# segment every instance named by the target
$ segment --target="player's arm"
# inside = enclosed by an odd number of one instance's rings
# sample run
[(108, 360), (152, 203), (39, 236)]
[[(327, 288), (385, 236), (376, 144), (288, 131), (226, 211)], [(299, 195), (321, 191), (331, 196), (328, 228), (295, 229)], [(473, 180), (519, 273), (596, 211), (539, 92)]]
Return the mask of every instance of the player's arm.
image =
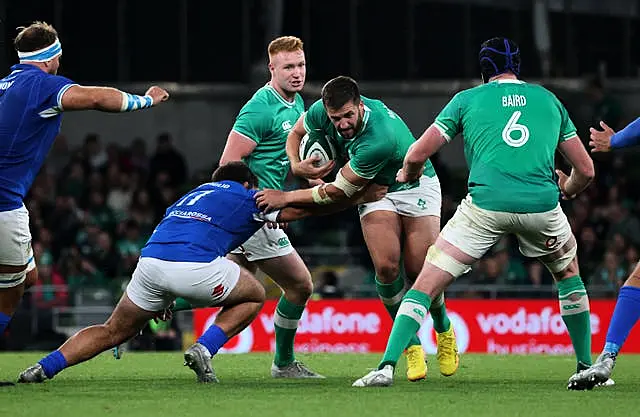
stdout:
[(234, 130), (231, 130), (228, 136), (220, 161), (220, 166), (232, 161), (239, 161), (248, 156), (253, 152), (257, 145), (257, 142), (241, 134)]
[(569, 177), (560, 170), (555, 170), (559, 177), (558, 184), (562, 192), (565, 199), (571, 199), (584, 190), (591, 182), (595, 175), (593, 160), (592, 160), (578, 136), (576, 135), (571, 138), (560, 142), (558, 149), (567, 160), (572, 167)]
[(399, 182), (409, 182), (418, 179), (422, 174), (425, 162), (444, 145), (452, 140), (461, 130), (461, 110), (464, 103), (464, 99), (462, 93), (457, 93), (447, 104), (438, 115), (435, 120), (425, 131), (421, 136), (410, 148), (405, 156), (402, 170), (398, 172), (396, 180)]
[(296, 176), (311, 179), (321, 179), (328, 175), (333, 169), (335, 165), (335, 161), (330, 161), (323, 165), (319, 166), (314, 165), (319, 159), (316, 155), (304, 160), (300, 160), (299, 153), (299, 149), (302, 139), (307, 132), (305, 124), (305, 119), (308, 113), (303, 113), (289, 132), (286, 144), (286, 152), (290, 162), (291, 172)]
[(419, 139), (411, 145), (405, 157), (402, 170), (398, 173), (397, 182), (409, 182), (415, 180), (421, 176), (424, 169), (424, 165), (428, 159), (440, 149), (448, 140), (444, 133), (433, 123), (422, 135)]
[(276, 223), (289, 222), (312, 216), (322, 216), (332, 214), (344, 210), (357, 204), (365, 203), (379, 200), (385, 196), (388, 188), (387, 186), (383, 186), (373, 183), (371, 183), (359, 192), (352, 198), (334, 204), (322, 206), (318, 205), (303, 207), (286, 207), (278, 211), (276, 217)]
[(640, 117), (616, 133), (605, 123), (601, 121), (600, 126), (604, 130), (600, 131), (594, 128), (590, 128), (590, 140), (589, 144), (592, 148), (591, 152), (608, 152), (613, 149), (623, 148), (633, 146), (640, 144)]
[(346, 164), (338, 173), (335, 180), (333, 182), (315, 186), (309, 189), (302, 189), (293, 191), (285, 192), (274, 190), (266, 190), (260, 191), (257, 195), (258, 206), (265, 211), (270, 211), (282, 208), (288, 206), (311, 206), (318, 205), (322, 206), (338, 204), (345, 202), (350, 205), (355, 203), (359, 197), (358, 193), (368, 185), (370, 180), (357, 175), (350, 166), (350, 164)]
[(107, 112), (127, 112), (149, 108), (167, 100), (169, 96), (168, 92), (161, 88), (156, 86), (149, 87), (144, 96), (135, 95), (110, 87), (104, 87), (82, 86), (74, 84), (64, 90), (60, 99), (60, 103), (64, 111), (85, 110), (97, 110)]

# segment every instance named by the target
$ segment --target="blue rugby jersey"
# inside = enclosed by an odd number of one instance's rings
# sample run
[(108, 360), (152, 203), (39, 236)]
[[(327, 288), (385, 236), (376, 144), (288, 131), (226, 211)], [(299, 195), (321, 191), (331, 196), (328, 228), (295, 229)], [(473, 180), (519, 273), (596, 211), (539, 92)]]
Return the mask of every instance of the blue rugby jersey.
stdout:
[[(245, 189), (242, 184), (232, 181), (223, 181), (203, 184), (186, 194), (166, 210), (165, 215), (141, 251), (141, 257), (148, 257), (177, 262), (210, 262), (216, 258), (224, 256), (247, 240), (264, 225), (264, 216), (257, 207), (254, 197), (257, 191)], [(275, 218), (276, 214), (270, 214), (269, 218)]]
[(65, 91), (75, 83), (63, 76), (51, 75), (32, 65), (26, 64), (19, 64), (11, 67), (11, 73), (0, 81), (0, 211), (7, 211), (21, 207), (25, 196), (29, 190), (35, 177), (39, 171), (60, 129), (63, 110), (61, 100)]

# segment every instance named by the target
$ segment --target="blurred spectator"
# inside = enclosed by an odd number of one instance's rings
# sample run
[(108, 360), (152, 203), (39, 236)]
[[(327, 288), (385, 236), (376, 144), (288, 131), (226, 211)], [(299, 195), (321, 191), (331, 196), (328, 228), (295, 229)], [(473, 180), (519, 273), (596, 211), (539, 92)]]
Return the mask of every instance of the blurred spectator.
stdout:
[(187, 168), (185, 160), (182, 154), (173, 146), (171, 137), (169, 133), (162, 133), (157, 138), (157, 144), (156, 151), (150, 161), (150, 172), (149, 176), (152, 183), (156, 183), (156, 179), (160, 172), (165, 172), (168, 176), (168, 183), (175, 187), (183, 185), (186, 181), (187, 177)]
[(626, 280), (627, 272), (626, 268), (621, 264), (620, 259), (613, 251), (608, 251), (604, 254), (604, 258), (601, 264), (596, 271), (593, 278), (591, 280), (591, 284), (603, 285), (612, 290), (617, 290), (624, 282)]
[(599, 122), (603, 121), (615, 131), (619, 130), (622, 117), (622, 110), (619, 101), (606, 91), (602, 78), (598, 76), (593, 76), (587, 79), (586, 88), (586, 93), (591, 102), (591, 127), (599, 127)]
[(146, 148), (146, 143), (143, 139), (138, 137), (134, 139), (131, 145), (130, 150), (130, 163), (133, 170), (141, 171), (145, 173), (149, 170), (149, 165), (150, 163)]
[(136, 220), (131, 219), (124, 223), (123, 238), (118, 241), (116, 245), (119, 254), (123, 261), (123, 273), (128, 276), (133, 273), (142, 248), (146, 244), (146, 239), (141, 236), (139, 224)]
[(85, 163), (85, 167), (88, 172), (94, 171), (98, 171), (104, 168), (108, 160), (107, 154), (102, 147), (99, 135), (93, 133), (85, 136), (83, 154)]
[(68, 305), (68, 293), (66, 283), (61, 274), (56, 271), (54, 267), (50, 264), (38, 262), (38, 281), (34, 284), (32, 292), (32, 299), (38, 309), (46, 309), (54, 307), (63, 307)]

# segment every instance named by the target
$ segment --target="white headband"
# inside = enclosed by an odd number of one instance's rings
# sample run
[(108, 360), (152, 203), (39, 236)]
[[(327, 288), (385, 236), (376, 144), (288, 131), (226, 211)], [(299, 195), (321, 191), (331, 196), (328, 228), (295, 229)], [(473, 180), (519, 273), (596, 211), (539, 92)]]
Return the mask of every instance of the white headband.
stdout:
[(61, 44), (57, 38), (54, 43), (49, 46), (35, 51), (27, 52), (22, 52), (18, 51), (18, 56), (21, 62), (22, 61), (45, 62), (49, 61), (62, 54)]

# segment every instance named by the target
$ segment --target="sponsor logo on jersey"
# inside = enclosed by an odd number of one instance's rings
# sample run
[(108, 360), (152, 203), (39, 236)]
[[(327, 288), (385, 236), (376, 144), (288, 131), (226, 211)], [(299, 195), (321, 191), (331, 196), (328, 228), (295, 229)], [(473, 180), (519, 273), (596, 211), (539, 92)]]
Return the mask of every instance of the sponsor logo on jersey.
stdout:
[(291, 121), (287, 120), (282, 123), (282, 129), (285, 131), (289, 131), (292, 127)]

